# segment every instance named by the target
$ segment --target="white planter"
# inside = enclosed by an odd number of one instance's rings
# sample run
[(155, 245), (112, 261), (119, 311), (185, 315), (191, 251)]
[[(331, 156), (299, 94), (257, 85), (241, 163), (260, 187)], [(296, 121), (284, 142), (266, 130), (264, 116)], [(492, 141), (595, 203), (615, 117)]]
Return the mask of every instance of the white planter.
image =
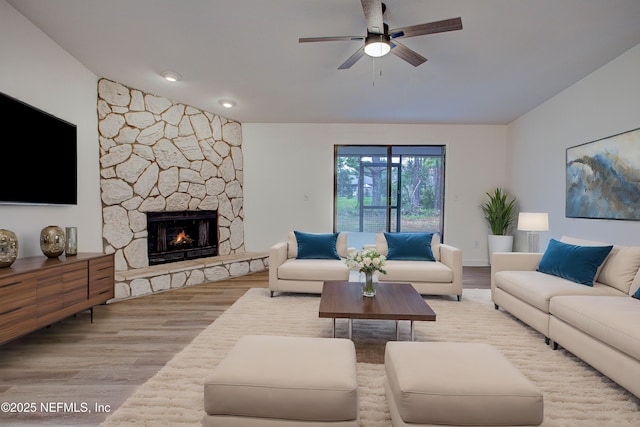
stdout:
[(513, 236), (505, 235), (489, 235), (488, 238), (489, 260), (490, 265), (493, 252), (512, 252), (513, 248)]

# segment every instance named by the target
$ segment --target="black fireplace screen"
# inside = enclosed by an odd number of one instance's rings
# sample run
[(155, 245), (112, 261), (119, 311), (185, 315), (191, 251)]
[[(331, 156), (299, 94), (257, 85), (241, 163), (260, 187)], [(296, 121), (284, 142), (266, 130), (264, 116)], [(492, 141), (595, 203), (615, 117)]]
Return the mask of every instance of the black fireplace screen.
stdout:
[(217, 255), (217, 211), (203, 210), (201, 211), (157, 212), (147, 212), (148, 251), (149, 265), (153, 265), (184, 260), (193, 259)]

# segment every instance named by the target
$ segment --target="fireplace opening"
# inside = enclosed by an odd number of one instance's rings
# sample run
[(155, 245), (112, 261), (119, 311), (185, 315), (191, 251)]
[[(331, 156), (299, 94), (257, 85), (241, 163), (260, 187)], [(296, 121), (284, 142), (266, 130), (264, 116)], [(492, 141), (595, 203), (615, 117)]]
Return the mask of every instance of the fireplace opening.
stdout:
[(202, 210), (200, 211), (158, 212), (147, 212), (148, 252), (149, 265), (153, 265), (212, 256), (216, 256), (218, 248), (217, 225), (217, 211)]

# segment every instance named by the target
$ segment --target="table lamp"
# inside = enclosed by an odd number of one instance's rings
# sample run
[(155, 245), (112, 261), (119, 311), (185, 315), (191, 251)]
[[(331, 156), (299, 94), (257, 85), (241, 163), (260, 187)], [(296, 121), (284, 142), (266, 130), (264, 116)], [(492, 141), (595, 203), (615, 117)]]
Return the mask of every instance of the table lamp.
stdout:
[(528, 243), (528, 252), (539, 252), (539, 231), (549, 231), (548, 218), (548, 213), (520, 212), (519, 215), (517, 229), (523, 231), (527, 231)]

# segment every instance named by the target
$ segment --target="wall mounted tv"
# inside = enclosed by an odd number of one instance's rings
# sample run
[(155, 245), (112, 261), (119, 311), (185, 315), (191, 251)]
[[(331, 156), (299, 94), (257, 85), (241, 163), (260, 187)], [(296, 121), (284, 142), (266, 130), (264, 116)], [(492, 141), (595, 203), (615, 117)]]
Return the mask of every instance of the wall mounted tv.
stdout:
[(76, 125), (72, 124), (0, 92), (0, 139), (2, 150), (2, 158), (0, 186), (0, 204), (62, 205), (77, 205), (77, 132)]

